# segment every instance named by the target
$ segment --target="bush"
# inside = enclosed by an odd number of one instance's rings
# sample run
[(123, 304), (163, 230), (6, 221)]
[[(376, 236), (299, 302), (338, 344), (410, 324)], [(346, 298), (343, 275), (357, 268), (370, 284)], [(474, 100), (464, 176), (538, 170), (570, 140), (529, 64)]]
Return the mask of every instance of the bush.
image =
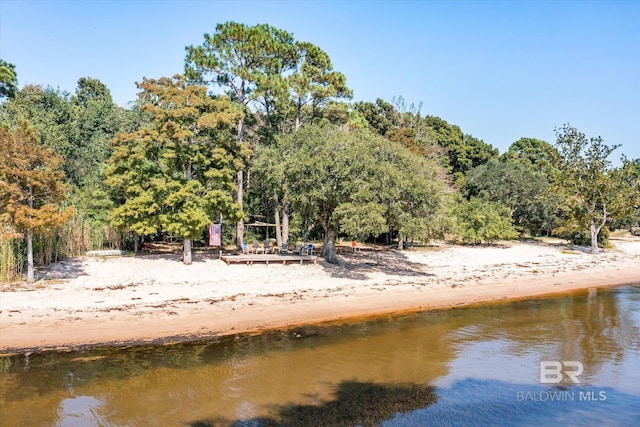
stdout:
[(476, 244), (483, 242), (492, 243), (497, 240), (517, 238), (518, 234), (513, 226), (509, 210), (507, 207), (500, 203), (492, 202), (477, 198), (473, 198), (469, 201), (464, 201), (458, 204), (455, 210), (455, 214), (457, 222), (457, 232), (465, 242)]

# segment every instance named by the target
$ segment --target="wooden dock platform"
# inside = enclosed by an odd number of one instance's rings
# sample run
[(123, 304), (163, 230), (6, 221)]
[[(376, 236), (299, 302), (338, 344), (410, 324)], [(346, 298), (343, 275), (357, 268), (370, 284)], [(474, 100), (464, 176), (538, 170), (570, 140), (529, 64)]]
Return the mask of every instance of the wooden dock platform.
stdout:
[(298, 262), (302, 264), (306, 261), (316, 263), (319, 257), (312, 255), (279, 254), (243, 254), (241, 255), (223, 255), (219, 258), (228, 265), (234, 263), (242, 263), (249, 265), (256, 263), (278, 263), (285, 265), (289, 262)]

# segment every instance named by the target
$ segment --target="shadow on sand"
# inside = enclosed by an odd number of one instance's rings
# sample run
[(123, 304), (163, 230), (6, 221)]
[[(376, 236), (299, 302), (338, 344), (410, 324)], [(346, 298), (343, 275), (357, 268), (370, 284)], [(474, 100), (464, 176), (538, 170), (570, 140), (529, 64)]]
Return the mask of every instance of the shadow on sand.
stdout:
[(36, 271), (36, 278), (39, 280), (51, 280), (72, 279), (87, 275), (82, 258), (72, 258), (67, 260), (58, 262), (45, 267), (37, 268)]
[(340, 255), (340, 261), (338, 265), (323, 263), (322, 264), (330, 273), (332, 277), (359, 280), (365, 280), (369, 278), (368, 273), (384, 273), (389, 275), (415, 277), (429, 277), (434, 275), (429, 273), (424, 270), (426, 266), (423, 264), (410, 261), (406, 255), (401, 252), (393, 250), (375, 250), (377, 251), (345, 252)]

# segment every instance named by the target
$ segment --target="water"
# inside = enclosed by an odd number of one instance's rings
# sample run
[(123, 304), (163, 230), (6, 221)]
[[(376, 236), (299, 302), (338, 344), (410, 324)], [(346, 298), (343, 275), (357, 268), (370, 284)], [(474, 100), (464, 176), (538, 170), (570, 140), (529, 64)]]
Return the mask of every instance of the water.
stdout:
[[(255, 337), (237, 337), (214, 343), (41, 354), (0, 359), (0, 425), (5, 426), (239, 426), (288, 425), (302, 426), (367, 425), (402, 426), (446, 425), (640, 425), (640, 285), (547, 299), (438, 311), (353, 324), (319, 327), (308, 327)], [(565, 375), (561, 384), (540, 384), (540, 361), (578, 361), (585, 366), (576, 385)]]

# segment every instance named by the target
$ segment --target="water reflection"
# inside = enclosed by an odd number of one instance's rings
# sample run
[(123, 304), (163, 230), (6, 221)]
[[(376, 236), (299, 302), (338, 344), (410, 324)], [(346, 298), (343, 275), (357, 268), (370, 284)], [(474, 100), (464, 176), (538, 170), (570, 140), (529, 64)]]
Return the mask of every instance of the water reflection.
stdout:
[(584, 364), (583, 386), (604, 388), (619, 401), (578, 406), (574, 409), (598, 417), (603, 408), (615, 407), (618, 415), (640, 396), (640, 286), (549, 299), (457, 309), (333, 327), (308, 327), (255, 337), (237, 337), (220, 342), (117, 350), (96, 350), (77, 353), (50, 353), (0, 359), (0, 414), (3, 426), (38, 425), (283, 425), (376, 425), (387, 419), (390, 425), (422, 425), (422, 420), (436, 420), (444, 413), (450, 419), (471, 419), (470, 413), (486, 406), (496, 421), (503, 411), (526, 414), (536, 408), (557, 421), (560, 410), (516, 400), (516, 390), (539, 390), (539, 360), (578, 360)]
[(100, 414), (102, 403), (101, 401), (91, 396), (76, 396), (76, 397), (64, 399), (61, 403), (58, 413), (58, 426), (63, 427), (81, 427), (97, 425), (109, 425), (108, 421)]
[(233, 421), (220, 418), (213, 420), (201, 420), (188, 423), (193, 427), (234, 426), (294, 426), (301, 427), (344, 426), (362, 426), (377, 425), (386, 420), (393, 418), (396, 414), (414, 411), (425, 408), (436, 402), (437, 398), (434, 387), (411, 384), (392, 384), (392, 385), (346, 381), (338, 385), (332, 399), (321, 403), (308, 405), (290, 404), (274, 408), (276, 413), (275, 417), (259, 417), (252, 419), (237, 420)]

